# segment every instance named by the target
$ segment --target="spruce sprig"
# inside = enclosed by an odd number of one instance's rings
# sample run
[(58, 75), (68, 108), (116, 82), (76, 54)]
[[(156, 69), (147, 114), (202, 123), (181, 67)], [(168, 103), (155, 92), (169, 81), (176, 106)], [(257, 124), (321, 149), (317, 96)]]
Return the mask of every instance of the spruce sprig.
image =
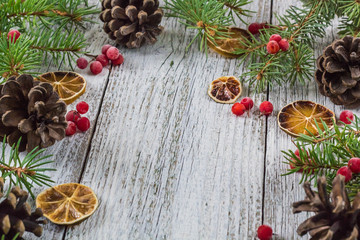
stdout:
[[(61, 61), (65, 59), (69, 60), (70, 65), (75, 56), (82, 53), (87, 41), (79, 28), (84, 28), (86, 22), (91, 22), (90, 16), (100, 11), (93, 6), (88, 6), (87, 0), (61, 0), (57, 1), (45, 0), (0, 0), (0, 34), (1, 42), (0, 51), (0, 76), (6, 78), (10, 76), (25, 73), (34, 74), (35, 70), (40, 68), (42, 63), (51, 55), (55, 65), (60, 65)], [(20, 43), (10, 43), (7, 39), (7, 33), (12, 29), (18, 29), (22, 33)], [(16, 51), (11, 50), (12, 46)], [(2, 61), (1, 58), (6, 58)], [(8, 49), (5, 48), (9, 45)]]
[(20, 145), (21, 139), (18, 140), (17, 144), (12, 146), (9, 154), (5, 154), (6, 148), (6, 143), (4, 137), (2, 148), (2, 152), (0, 158), (0, 166), (1, 176), (4, 180), (8, 182), (8, 186), (7, 195), (13, 186), (18, 186), (21, 188), (26, 188), (29, 193), (33, 198), (35, 197), (31, 190), (34, 185), (43, 186), (43, 185), (50, 186), (49, 183), (53, 183), (50, 177), (43, 173), (49, 171), (56, 171), (56, 169), (48, 168), (47, 165), (53, 162), (47, 159), (51, 157), (51, 155), (41, 156), (41, 154), (46, 150), (44, 149), (39, 150), (36, 148), (30, 152), (23, 158), (21, 158), (18, 150)]
[[(334, 124), (334, 129), (329, 129), (323, 121), (322, 125), (326, 128), (323, 130), (317, 125), (319, 136), (314, 136), (302, 135), (293, 142), (299, 151), (300, 156), (296, 156), (294, 150), (282, 151), (286, 160), (284, 163), (289, 165), (288, 171), (285, 175), (302, 172), (302, 177), (300, 183), (307, 181), (312, 181), (315, 185), (317, 177), (326, 176), (331, 183), (340, 167), (346, 166), (351, 158), (360, 157), (360, 118), (355, 115), (354, 121), (350, 124), (341, 123), (341, 126)], [(353, 174), (352, 179), (346, 184), (351, 196), (353, 196), (357, 193), (360, 186), (360, 174)]]

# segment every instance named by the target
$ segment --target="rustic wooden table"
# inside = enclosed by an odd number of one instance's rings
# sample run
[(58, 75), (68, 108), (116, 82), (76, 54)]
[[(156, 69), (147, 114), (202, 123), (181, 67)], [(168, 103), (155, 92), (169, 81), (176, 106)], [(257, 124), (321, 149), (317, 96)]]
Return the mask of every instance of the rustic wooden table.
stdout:
[[(51, 173), (56, 183), (78, 182), (90, 186), (98, 196), (101, 205), (93, 216), (79, 225), (70, 227), (60, 227), (50, 223), (46, 226), (42, 239), (165, 239), (181, 240), (200, 239), (254, 239), (257, 227), (263, 223), (270, 225), (278, 235), (275, 239), (301, 239), (296, 234), (296, 227), (306, 218), (305, 214), (293, 215), (290, 207), (292, 202), (303, 199), (304, 195), (299, 182), (300, 176), (281, 176), (286, 170), (281, 151), (292, 148), (291, 138), (278, 128), (276, 120), (277, 111), (283, 106), (295, 100), (306, 99), (315, 101), (339, 112), (343, 108), (337, 107), (317, 92), (314, 81), (292, 88), (288, 86), (278, 87), (261, 94), (250, 94), (246, 83), (243, 95), (252, 97), (257, 106), (267, 98), (274, 104), (275, 112), (267, 118), (254, 113), (249, 117), (235, 117), (230, 110), (231, 106), (216, 103), (207, 96), (208, 83), (221, 76), (228, 75), (239, 76), (243, 70), (238, 60), (225, 59), (213, 52), (207, 57), (194, 44), (186, 54), (185, 49), (193, 35), (174, 19), (164, 18), (162, 24), (166, 29), (155, 45), (133, 50), (120, 48), (126, 60), (123, 65), (103, 71), (100, 75), (94, 76), (85, 71), (78, 70), (87, 78), (88, 86), (86, 92), (80, 99), (89, 102), (91, 127), (88, 132), (69, 137), (48, 149), (47, 153), (53, 154), (57, 172)], [(283, 14), (289, 5), (301, 5), (297, 0), (254, 0), (251, 9), (257, 12), (248, 22), (276, 22), (275, 14)], [(90, 25), (86, 33), (90, 44), (89, 51), (98, 54), (103, 44), (110, 43), (100, 25)], [(317, 54), (336, 37), (336, 29), (328, 28), (328, 37), (316, 43)], [(38, 193), (45, 188), (36, 188), (34, 193)], [(90, 2), (100, 5), (99, 0), (91, 0)]]

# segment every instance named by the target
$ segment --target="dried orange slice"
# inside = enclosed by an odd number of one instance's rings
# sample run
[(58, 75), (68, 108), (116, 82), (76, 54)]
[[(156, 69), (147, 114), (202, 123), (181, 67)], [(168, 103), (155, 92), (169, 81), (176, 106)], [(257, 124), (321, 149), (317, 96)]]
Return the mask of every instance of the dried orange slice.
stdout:
[(70, 104), (80, 97), (84, 93), (86, 89), (86, 82), (84, 78), (80, 74), (73, 72), (49, 72), (43, 74), (39, 76), (38, 80), (42, 82), (47, 82), (51, 84), (54, 88), (54, 90), (58, 93), (60, 97), (66, 104)]
[(44, 216), (54, 223), (61, 225), (70, 225), (81, 221), (87, 218), (94, 213), (98, 206), (98, 200), (96, 196), (92, 190), (88, 187), (81, 184), (75, 183), (68, 183), (55, 186), (45, 190), (38, 195), (36, 199), (36, 204), (37, 208), (41, 208), (44, 214)]
[(325, 129), (322, 121), (326, 124), (329, 129), (333, 128), (335, 120), (335, 113), (324, 106), (310, 101), (296, 101), (285, 106), (279, 113), (278, 116), (278, 124), (281, 129), (287, 133), (293, 136), (297, 137), (303, 134), (310, 135), (308, 131), (310, 131), (312, 135), (318, 136), (319, 134), (315, 121), (315, 119), (319, 127), (322, 131)]
[(228, 38), (222, 38), (216, 39), (214, 40), (216, 44), (213, 44), (212, 41), (208, 40), (208, 44), (210, 48), (214, 50), (216, 52), (226, 57), (231, 58), (235, 58), (240, 56), (242, 54), (237, 54), (233, 53), (238, 49), (243, 49), (247, 47), (243, 44), (245, 40), (250, 38), (250, 37), (249, 33), (245, 30), (240, 28), (233, 27), (231, 27), (226, 30), (219, 31), (225, 33), (227, 33), (231, 36)]
[(240, 82), (236, 77), (232, 76), (225, 76), (217, 79), (212, 82), (209, 87), (208, 92), (208, 93), (211, 98), (217, 102), (222, 103), (233, 103), (240, 97), (242, 90), (241, 84)]

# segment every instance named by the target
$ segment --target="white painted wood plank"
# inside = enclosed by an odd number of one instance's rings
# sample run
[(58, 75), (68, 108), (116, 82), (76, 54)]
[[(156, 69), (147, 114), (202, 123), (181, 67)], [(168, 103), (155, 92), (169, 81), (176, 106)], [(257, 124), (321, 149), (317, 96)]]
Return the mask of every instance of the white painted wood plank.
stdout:
[[(91, 186), (98, 195), (101, 205), (95, 214), (80, 225), (69, 228), (66, 234), (66, 239), (242, 239), (255, 235), (256, 228), (261, 222), (261, 216), (265, 130), (265, 119), (254, 115), (250, 118), (244, 117), (235, 117), (230, 110), (232, 105), (222, 105), (214, 102), (206, 95), (208, 84), (216, 78), (225, 75), (239, 75), (242, 70), (237, 61), (224, 59), (214, 54), (210, 54), (208, 59), (193, 46), (188, 54), (184, 54), (184, 50), (192, 37), (173, 19), (164, 20), (165, 32), (154, 46), (148, 46), (138, 50), (123, 50), (126, 62), (111, 73), (109, 86), (106, 93), (82, 183)], [(255, 1), (251, 7), (258, 12), (255, 17), (259, 21), (269, 21), (270, 1)], [(254, 100), (258, 106), (266, 95), (255, 95)]]
[[(86, 152), (87, 152), (91, 137), (94, 131), (94, 125), (96, 117), (100, 109), (101, 98), (105, 90), (105, 88), (109, 74), (109, 68), (104, 68), (103, 72), (96, 76), (90, 73), (89, 69), (84, 70), (76, 69), (75, 71), (83, 75), (87, 82), (87, 88), (85, 93), (77, 100), (72, 104), (67, 107), (68, 111), (76, 108), (75, 107), (76, 103), (83, 100), (89, 104), (90, 108), (89, 112), (84, 116), (88, 117), (91, 123), (90, 129), (84, 133), (79, 132), (71, 137), (67, 137), (46, 150), (44, 154), (52, 154), (53, 156), (51, 160), (55, 161), (50, 167), (58, 169), (56, 172), (48, 172), (48, 173), (56, 183), (54, 185), (71, 182), (78, 182), (80, 178), (80, 174), (85, 161)], [(85, 35), (89, 42), (88, 52), (96, 54), (100, 54), (102, 45), (109, 43), (110, 41), (104, 37), (101, 24), (94, 25), (93, 23), (87, 25), (87, 29)], [(48, 240), (53, 239), (55, 240), (62, 239), (64, 233), (65, 227), (61, 227), (51, 223), (48, 223), (44, 228), (44, 232), (41, 238)], [(68, 64), (65, 61), (59, 69), (63, 71), (71, 71)], [(47, 188), (46, 186), (44, 187), (35, 187), (34, 191), (35, 195)], [(90, 5), (96, 5), (100, 7), (100, 4), (98, 0), (89, 0)], [(30, 234), (26, 234), (24, 239), (39, 239)], [(45, 71), (56, 71), (53, 65)], [(93, 15), (93, 20), (98, 21), (98, 16)], [(36, 204), (31, 200), (32, 206)]]
[[(284, 159), (281, 151), (291, 149), (294, 151), (296, 149), (292, 142), (292, 138), (278, 128), (276, 117), (270, 117), (268, 125), (266, 164), (264, 219), (264, 223), (270, 225), (278, 235), (277, 239), (300, 239), (296, 232), (297, 227), (307, 218), (312, 215), (303, 213), (293, 215), (291, 206), (293, 202), (303, 200), (305, 196), (302, 186), (299, 182), (301, 178), (301, 174), (295, 174), (287, 176), (280, 176), (286, 172), (288, 165), (283, 163)], [(279, 87), (270, 92), (270, 101), (274, 103), (274, 108), (277, 112), (284, 106), (296, 100), (310, 100), (321, 104), (331, 109), (338, 115), (344, 108), (335, 105), (329, 100), (318, 92), (315, 79), (304, 86), (299, 84), (293, 88), (289, 86)], [(327, 37), (317, 40), (316, 49), (316, 57), (321, 53), (323, 48), (331, 43), (337, 36), (336, 21), (333, 27), (329, 27), (327, 31)], [(278, 0), (274, 2), (273, 14), (283, 14), (287, 8), (291, 5), (301, 6), (301, 2), (297, 1)], [(310, 239), (307, 235), (301, 239)]]

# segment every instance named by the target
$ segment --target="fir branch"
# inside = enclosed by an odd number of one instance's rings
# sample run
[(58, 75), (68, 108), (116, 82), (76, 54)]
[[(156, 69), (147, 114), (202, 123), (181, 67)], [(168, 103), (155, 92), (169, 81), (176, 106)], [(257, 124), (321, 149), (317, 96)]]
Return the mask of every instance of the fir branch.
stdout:
[(39, 186), (44, 186), (42, 185), (51, 186), (48, 184), (53, 182), (50, 177), (44, 174), (44, 172), (49, 171), (54, 171), (56, 170), (45, 166), (53, 162), (47, 160), (51, 155), (40, 157), (40, 156), (46, 149), (39, 150), (36, 148), (30, 152), (21, 160), (18, 149), (21, 141), (21, 137), (18, 141), (17, 144), (12, 146), (8, 158), (5, 155), (6, 147), (5, 136), (3, 140), (2, 151), (0, 158), (0, 171), (4, 180), (8, 182), (8, 188), (7, 195), (13, 186), (20, 186), (21, 188), (25, 187), (31, 196), (34, 198), (34, 194), (32, 193), (31, 189), (35, 184)]
[[(286, 162), (290, 167), (288, 171), (285, 175), (301, 172), (302, 176), (301, 183), (308, 180), (313, 181), (316, 185), (316, 179), (324, 174), (331, 183), (340, 167), (347, 166), (348, 161), (352, 158), (356, 157), (360, 157), (360, 120), (358, 116), (356, 116), (352, 124), (346, 124), (339, 126), (334, 124), (334, 129), (329, 129), (324, 122), (325, 129), (323, 130), (317, 125), (320, 136), (318, 137), (314, 136), (302, 135), (294, 141), (297, 149), (299, 149), (299, 156), (295, 155), (293, 150), (283, 151)], [(357, 192), (360, 185), (360, 174), (353, 174), (353, 177), (351, 181), (347, 183), (347, 187), (355, 191), (350, 193), (352, 197)]]

